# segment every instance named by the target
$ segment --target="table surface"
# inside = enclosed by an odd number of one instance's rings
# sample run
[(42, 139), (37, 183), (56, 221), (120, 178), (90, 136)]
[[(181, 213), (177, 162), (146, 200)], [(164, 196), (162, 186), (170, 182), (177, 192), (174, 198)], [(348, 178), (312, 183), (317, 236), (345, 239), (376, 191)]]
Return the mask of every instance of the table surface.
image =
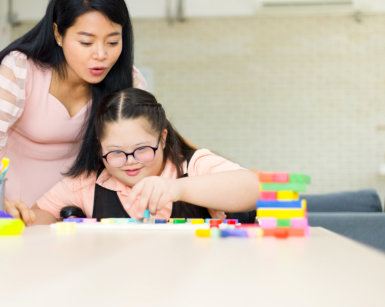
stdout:
[(48, 226), (28, 227), (21, 236), (9, 237), (0, 237), (0, 306), (177, 306), (306, 306), (385, 306), (385, 254), (321, 228), (312, 228), (310, 237), (285, 239), (267, 238), (250, 239), (240, 238), (198, 238), (190, 231), (150, 231), (142, 230), (110, 231), (86, 230), (60, 234)]

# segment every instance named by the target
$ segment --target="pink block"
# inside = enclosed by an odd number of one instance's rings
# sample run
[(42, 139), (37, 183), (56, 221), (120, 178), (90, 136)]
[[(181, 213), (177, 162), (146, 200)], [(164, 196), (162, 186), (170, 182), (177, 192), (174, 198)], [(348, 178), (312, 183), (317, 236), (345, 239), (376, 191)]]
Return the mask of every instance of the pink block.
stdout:
[(84, 218), (83, 221), (83, 223), (97, 223), (97, 219), (95, 218)]
[(283, 173), (274, 173), (273, 175), (273, 179), (275, 183), (285, 183), (289, 182), (289, 173), (285, 173), (281, 172)]
[(291, 227), (294, 228), (307, 228), (308, 226), (308, 222), (307, 218), (291, 218), (290, 223)]
[(273, 217), (264, 217), (259, 219), (259, 224), (261, 228), (276, 228), (277, 226), (277, 219)]
[(277, 200), (277, 191), (261, 191), (260, 194), (260, 199), (263, 200)]

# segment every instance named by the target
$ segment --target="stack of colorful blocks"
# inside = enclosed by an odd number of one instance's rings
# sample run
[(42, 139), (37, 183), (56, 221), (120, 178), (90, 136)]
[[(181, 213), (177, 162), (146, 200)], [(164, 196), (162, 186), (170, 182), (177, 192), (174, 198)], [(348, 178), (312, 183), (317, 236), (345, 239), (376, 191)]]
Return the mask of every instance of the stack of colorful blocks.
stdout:
[(306, 191), (306, 186), (311, 181), (309, 175), (300, 174), (278, 173), (265, 173), (261, 172), (259, 176), (261, 190), (260, 194), (260, 198), (257, 202), (257, 217), (259, 225), (262, 228), (264, 236), (273, 236), (282, 238), (292, 236), (304, 236), (309, 234), (309, 230), (306, 205), (306, 200), (300, 198), (299, 193)]

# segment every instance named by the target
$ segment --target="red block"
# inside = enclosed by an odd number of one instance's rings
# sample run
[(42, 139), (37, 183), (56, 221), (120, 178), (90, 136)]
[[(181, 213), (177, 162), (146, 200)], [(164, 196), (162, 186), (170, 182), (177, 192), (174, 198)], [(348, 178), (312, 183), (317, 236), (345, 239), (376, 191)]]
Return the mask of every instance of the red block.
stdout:
[(260, 194), (260, 199), (263, 200), (277, 200), (277, 191), (261, 191)]

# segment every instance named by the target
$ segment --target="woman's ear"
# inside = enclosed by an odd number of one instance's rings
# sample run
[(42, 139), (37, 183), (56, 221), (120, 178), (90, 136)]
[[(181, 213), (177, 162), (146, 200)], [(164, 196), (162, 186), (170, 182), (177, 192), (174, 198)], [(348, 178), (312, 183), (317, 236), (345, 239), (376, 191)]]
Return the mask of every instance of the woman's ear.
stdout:
[(167, 129), (164, 129), (161, 134), (161, 139), (162, 149), (164, 149), (166, 145), (166, 142), (168, 131)]
[(55, 23), (53, 23), (53, 28), (54, 36), (56, 41), (59, 46), (62, 46), (62, 36), (59, 34), (57, 24)]

